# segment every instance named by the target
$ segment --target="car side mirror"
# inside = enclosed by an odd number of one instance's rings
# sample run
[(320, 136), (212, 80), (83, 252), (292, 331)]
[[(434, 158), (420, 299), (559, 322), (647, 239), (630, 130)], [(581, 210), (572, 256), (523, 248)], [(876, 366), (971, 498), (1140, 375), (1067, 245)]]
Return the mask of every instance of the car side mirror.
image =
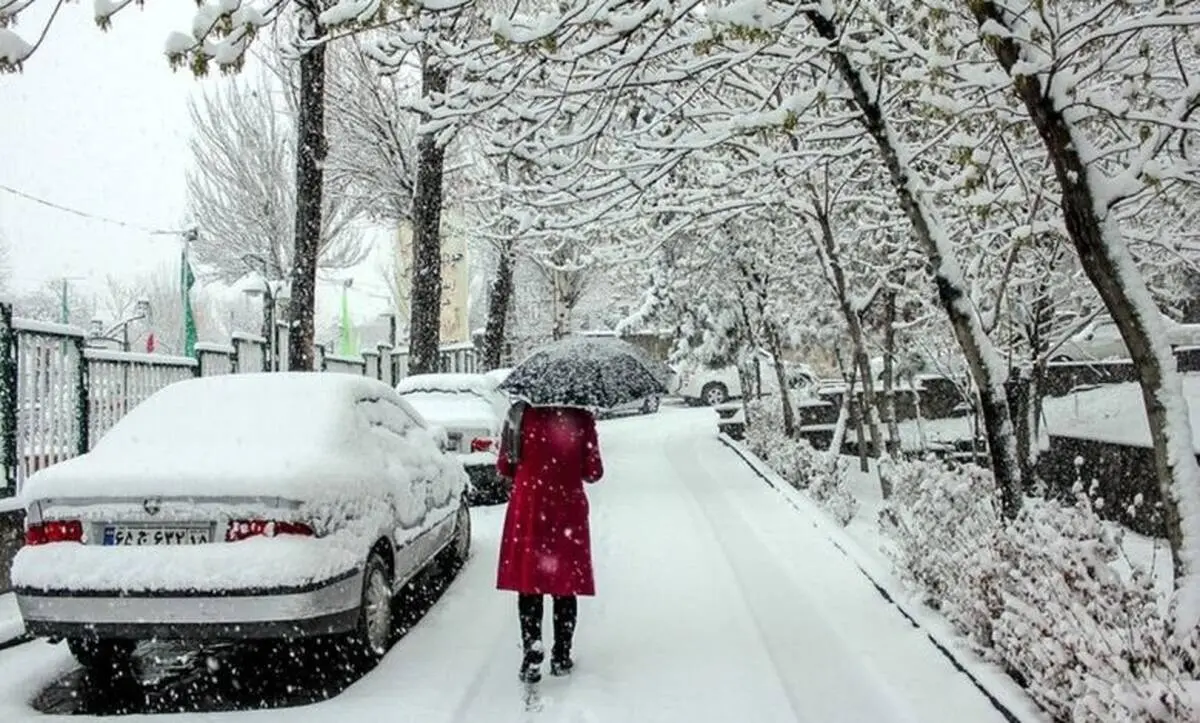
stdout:
[(441, 451), (446, 451), (449, 446), (449, 439), (448, 434), (445, 428), (439, 425), (431, 425), (429, 428), (429, 432), (435, 441)]

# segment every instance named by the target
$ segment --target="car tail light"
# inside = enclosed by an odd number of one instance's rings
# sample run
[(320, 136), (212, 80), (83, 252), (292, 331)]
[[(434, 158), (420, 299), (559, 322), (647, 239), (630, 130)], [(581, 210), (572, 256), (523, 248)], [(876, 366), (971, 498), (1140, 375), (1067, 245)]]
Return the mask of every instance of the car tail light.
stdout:
[(314, 536), (316, 532), (307, 524), (299, 522), (272, 520), (256, 519), (252, 520), (236, 520), (230, 521), (226, 534), (226, 542), (234, 542), (257, 536), (270, 537), (285, 535)]
[(82, 542), (83, 536), (83, 523), (78, 520), (54, 520), (38, 523), (29, 524), (26, 529), (25, 540), (26, 545), (40, 545), (58, 542)]
[(470, 447), (472, 452), (486, 452), (491, 450), (494, 444), (494, 440), (489, 438), (473, 438)]

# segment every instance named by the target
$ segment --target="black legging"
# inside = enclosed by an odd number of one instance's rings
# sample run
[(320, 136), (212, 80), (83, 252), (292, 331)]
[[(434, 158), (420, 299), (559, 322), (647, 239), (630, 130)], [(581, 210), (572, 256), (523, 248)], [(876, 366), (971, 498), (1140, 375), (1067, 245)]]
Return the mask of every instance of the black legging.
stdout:
[[(577, 601), (575, 596), (554, 596), (553, 604), (554, 650), (558, 656), (569, 656), (577, 617)], [(521, 594), (517, 597), (523, 645), (526, 651), (542, 638), (541, 631), (544, 612), (544, 595)]]

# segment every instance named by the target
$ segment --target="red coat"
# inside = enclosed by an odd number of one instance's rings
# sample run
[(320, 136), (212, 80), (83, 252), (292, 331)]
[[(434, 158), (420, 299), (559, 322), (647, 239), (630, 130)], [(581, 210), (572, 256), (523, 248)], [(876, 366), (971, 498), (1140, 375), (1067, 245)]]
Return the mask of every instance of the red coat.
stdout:
[(499, 589), (529, 594), (570, 595), (584, 596), (595, 595), (588, 517), (589, 507), (583, 482), (595, 482), (603, 476), (603, 470), (594, 417), (580, 409), (528, 407), (522, 418), (520, 458), (514, 470), (508, 459), (508, 449), (502, 443), (497, 464), (499, 474), (513, 479), (512, 495), (507, 507), (500, 550), (497, 583)]

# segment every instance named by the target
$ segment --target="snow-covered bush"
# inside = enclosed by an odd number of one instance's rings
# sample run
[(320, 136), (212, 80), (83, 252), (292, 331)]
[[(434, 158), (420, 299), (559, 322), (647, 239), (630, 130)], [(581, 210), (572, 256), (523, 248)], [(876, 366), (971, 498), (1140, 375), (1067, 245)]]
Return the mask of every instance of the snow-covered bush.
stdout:
[(894, 488), (894, 514), (889, 518), (894, 560), (903, 579), (919, 590), (927, 604), (943, 613), (983, 656), (1005, 667), (1057, 721), (1196, 721), (1180, 682), (1186, 678), (1168, 644), (1170, 631), (1165, 602), (1158, 597), (1149, 575), (1134, 564), (1132, 575), (1122, 575), (1113, 565), (1122, 551), (1119, 527), (1100, 519), (1080, 486), (1073, 504), (1027, 498), (1019, 518), (1007, 523), (999, 517), (995, 489), (988, 471), (972, 466), (954, 469), (934, 462), (886, 462), (880, 467)]
[(847, 487), (848, 461), (839, 455), (830, 455), (814, 448), (808, 440), (789, 439), (782, 431), (782, 413), (777, 402), (769, 400), (753, 400), (747, 403), (747, 412), (750, 423), (746, 433), (746, 440), (750, 450), (793, 487), (808, 491), (812, 498), (842, 525), (847, 525), (857, 512), (859, 505)]
[(975, 466), (952, 472), (934, 460), (924, 461), (884, 461), (879, 471), (891, 484), (893, 492), (892, 536), (895, 543), (892, 553), (901, 576), (922, 592), (925, 603), (942, 613), (962, 632), (979, 652), (988, 657), (993, 642), (993, 622), (1002, 608), (999, 587), (1004, 570), (998, 552), (997, 539), (1001, 532), (994, 487), (987, 472)]
[(803, 445), (813, 452), (821, 466), (815, 468), (821, 470), (814, 478), (808, 488), (810, 496), (824, 509), (831, 514), (840, 525), (847, 526), (859, 510), (859, 503), (849, 489), (847, 482), (849, 471), (849, 459), (840, 455), (834, 456), (823, 454), (815, 450), (805, 441)]
[(1100, 519), (1081, 485), (1077, 485), (1074, 505), (1038, 499), (1027, 501), (1021, 515), (1004, 530), (1001, 554), (1009, 570), (1003, 590), (1003, 609), (995, 624), (993, 645), (1007, 667), (1025, 683), (1033, 696), (1060, 719), (1076, 721), (1197, 721), (1179, 681), (1184, 677), (1169, 646), (1170, 624), (1150, 576), (1135, 564), (1131, 576), (1123, 576), (1111, 565), (1121, 555), (1121, 528)]

